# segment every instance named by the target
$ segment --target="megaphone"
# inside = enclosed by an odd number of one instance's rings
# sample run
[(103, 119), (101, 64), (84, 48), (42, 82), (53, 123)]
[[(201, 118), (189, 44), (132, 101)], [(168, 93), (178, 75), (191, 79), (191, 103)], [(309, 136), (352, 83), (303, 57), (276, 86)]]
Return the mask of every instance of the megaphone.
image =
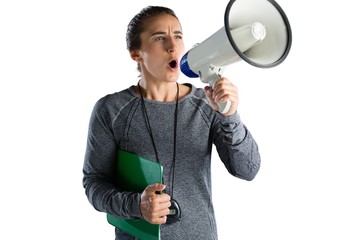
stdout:
[[(236, 62), (243, 60), (256, 67), (264, 68), (268, 68), (276, 66), (283, 62), (287, 56), (291, 47), (292, 37), (290, 25), (287, 17), (281, 7), (273, 0), (230, 0), (225, 11), (224, 26), (204, 41), (196, 45), (183, 56), (180, 62), (181, 71), (187, 76), (191, 78), (196, 78), (200, 77), (201, 81), (208, 84), (213, 87), (216, 81), (220, 79), (223, 72), (227, 66)], [(224, 103), (217, 103), (220, 112), (225, 113), (230, 109), (231, 101)]]

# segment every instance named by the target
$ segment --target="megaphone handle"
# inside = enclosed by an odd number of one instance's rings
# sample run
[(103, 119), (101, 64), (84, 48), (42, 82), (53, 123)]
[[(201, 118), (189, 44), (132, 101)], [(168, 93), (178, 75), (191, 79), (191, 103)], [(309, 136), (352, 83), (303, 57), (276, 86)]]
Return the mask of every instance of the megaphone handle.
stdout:
[(229, 100), (224, 103), (217, 102), (217, 104), (219, 108), (219, 112), (223, 113), (221, 114), (226, 114), (229, 110), (231, 105), (231, 101)]
[[(229, 100), (228, 99), (225, 103), (217, 102), (216, 102), (218, 106), (219, 110), (220, 113), (225, 114), (229, 111), (231, 105), (231, 101)], [(220, 78), (219, 74), (217, 79), (214, 79), (209, 81), (209, 85), (213, 88), (214, 84), (215, 86), (216, 80), (217, 82)]]

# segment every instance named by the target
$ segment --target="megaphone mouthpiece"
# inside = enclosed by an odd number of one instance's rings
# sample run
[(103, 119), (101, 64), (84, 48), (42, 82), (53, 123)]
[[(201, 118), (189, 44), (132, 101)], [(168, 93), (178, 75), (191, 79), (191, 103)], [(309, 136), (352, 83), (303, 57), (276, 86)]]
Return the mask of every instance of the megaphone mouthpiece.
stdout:
[(266, 34), (266, 30), (265, 25), (262, 24), (258, 22), (256, 22), (252, 24), (252, 28), (251, 26), (253, 36), (257, 38), (257, 39), (261, 41), (265, 38)]
[(264, 25), (258, 22), (253, 22), (255, 23), (250, 24), (234, 29), (230, 30), (231, 34), (232, 35), (235, 42), (237, 48), (242, 52), (244, 52), (249, 49), (260, 43), (266, 36), (266, 30)]

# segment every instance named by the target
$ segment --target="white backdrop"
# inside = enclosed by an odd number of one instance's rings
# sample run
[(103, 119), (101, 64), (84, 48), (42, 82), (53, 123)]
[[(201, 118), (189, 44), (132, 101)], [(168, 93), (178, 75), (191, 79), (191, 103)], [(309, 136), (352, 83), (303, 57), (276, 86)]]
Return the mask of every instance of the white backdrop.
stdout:
[[(109, 1), (81, 0), (39, 1), (13, 1), (0, 2), (0, 105), (1, 117), (0, 132), (1, 150), (0, 199), (1, 239), (114, 239), (113, 227), (106, 223), (105, 214), (95, 211), (87, 200), (82, 185), (82, 168), (89, 117), (95, 101), (106, 94), (121, 90), (137, 82), (136, 64), (130, 59), (125, 46), (126, 24), (141, 8), (150, 5), (164, 5), (173, 8), (182, 22), (185, 43), (188, 49), (194, 44), (202, 41), (223, 26), (223, 15), (228, 1), (210, 1), (200, 0), (191, 2), (166, 0)], [(277, 1), (290, 19), (293, 34), (293, 44), (288, 58), (279, 66), (269, 69), (254, 68), (243, 61), (230, 66), (224, 74), (239, 87), (240, 101), (239, 111), (243, 120), (258, 142), (262, 158), (262, 167), (254, 181), (248, 182), (237, 179), (228, 174), (216, 155), (213, 160), (213, 194), (220, 240), (234, 239), (258, 240), (269, 239), (286, 240), (293, 239), (360, 239), (359, 146), (359, 68), (357, 60), (360, 39), (357, 27), (359, 18), (356, 1), (309, 1)], [(181, 82), (191, 82), (197, 86), (203, 86), (199, 79), (188, 79), (182, 75)]]

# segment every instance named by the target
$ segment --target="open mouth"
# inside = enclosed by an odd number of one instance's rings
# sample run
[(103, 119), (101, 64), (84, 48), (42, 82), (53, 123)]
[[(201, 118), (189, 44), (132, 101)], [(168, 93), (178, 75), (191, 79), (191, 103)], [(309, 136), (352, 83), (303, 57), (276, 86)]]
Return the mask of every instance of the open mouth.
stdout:
[(170, 68), (175, 69), (177, 66), (177, 61), (176, 60), (172, 60), (169, 64)]

